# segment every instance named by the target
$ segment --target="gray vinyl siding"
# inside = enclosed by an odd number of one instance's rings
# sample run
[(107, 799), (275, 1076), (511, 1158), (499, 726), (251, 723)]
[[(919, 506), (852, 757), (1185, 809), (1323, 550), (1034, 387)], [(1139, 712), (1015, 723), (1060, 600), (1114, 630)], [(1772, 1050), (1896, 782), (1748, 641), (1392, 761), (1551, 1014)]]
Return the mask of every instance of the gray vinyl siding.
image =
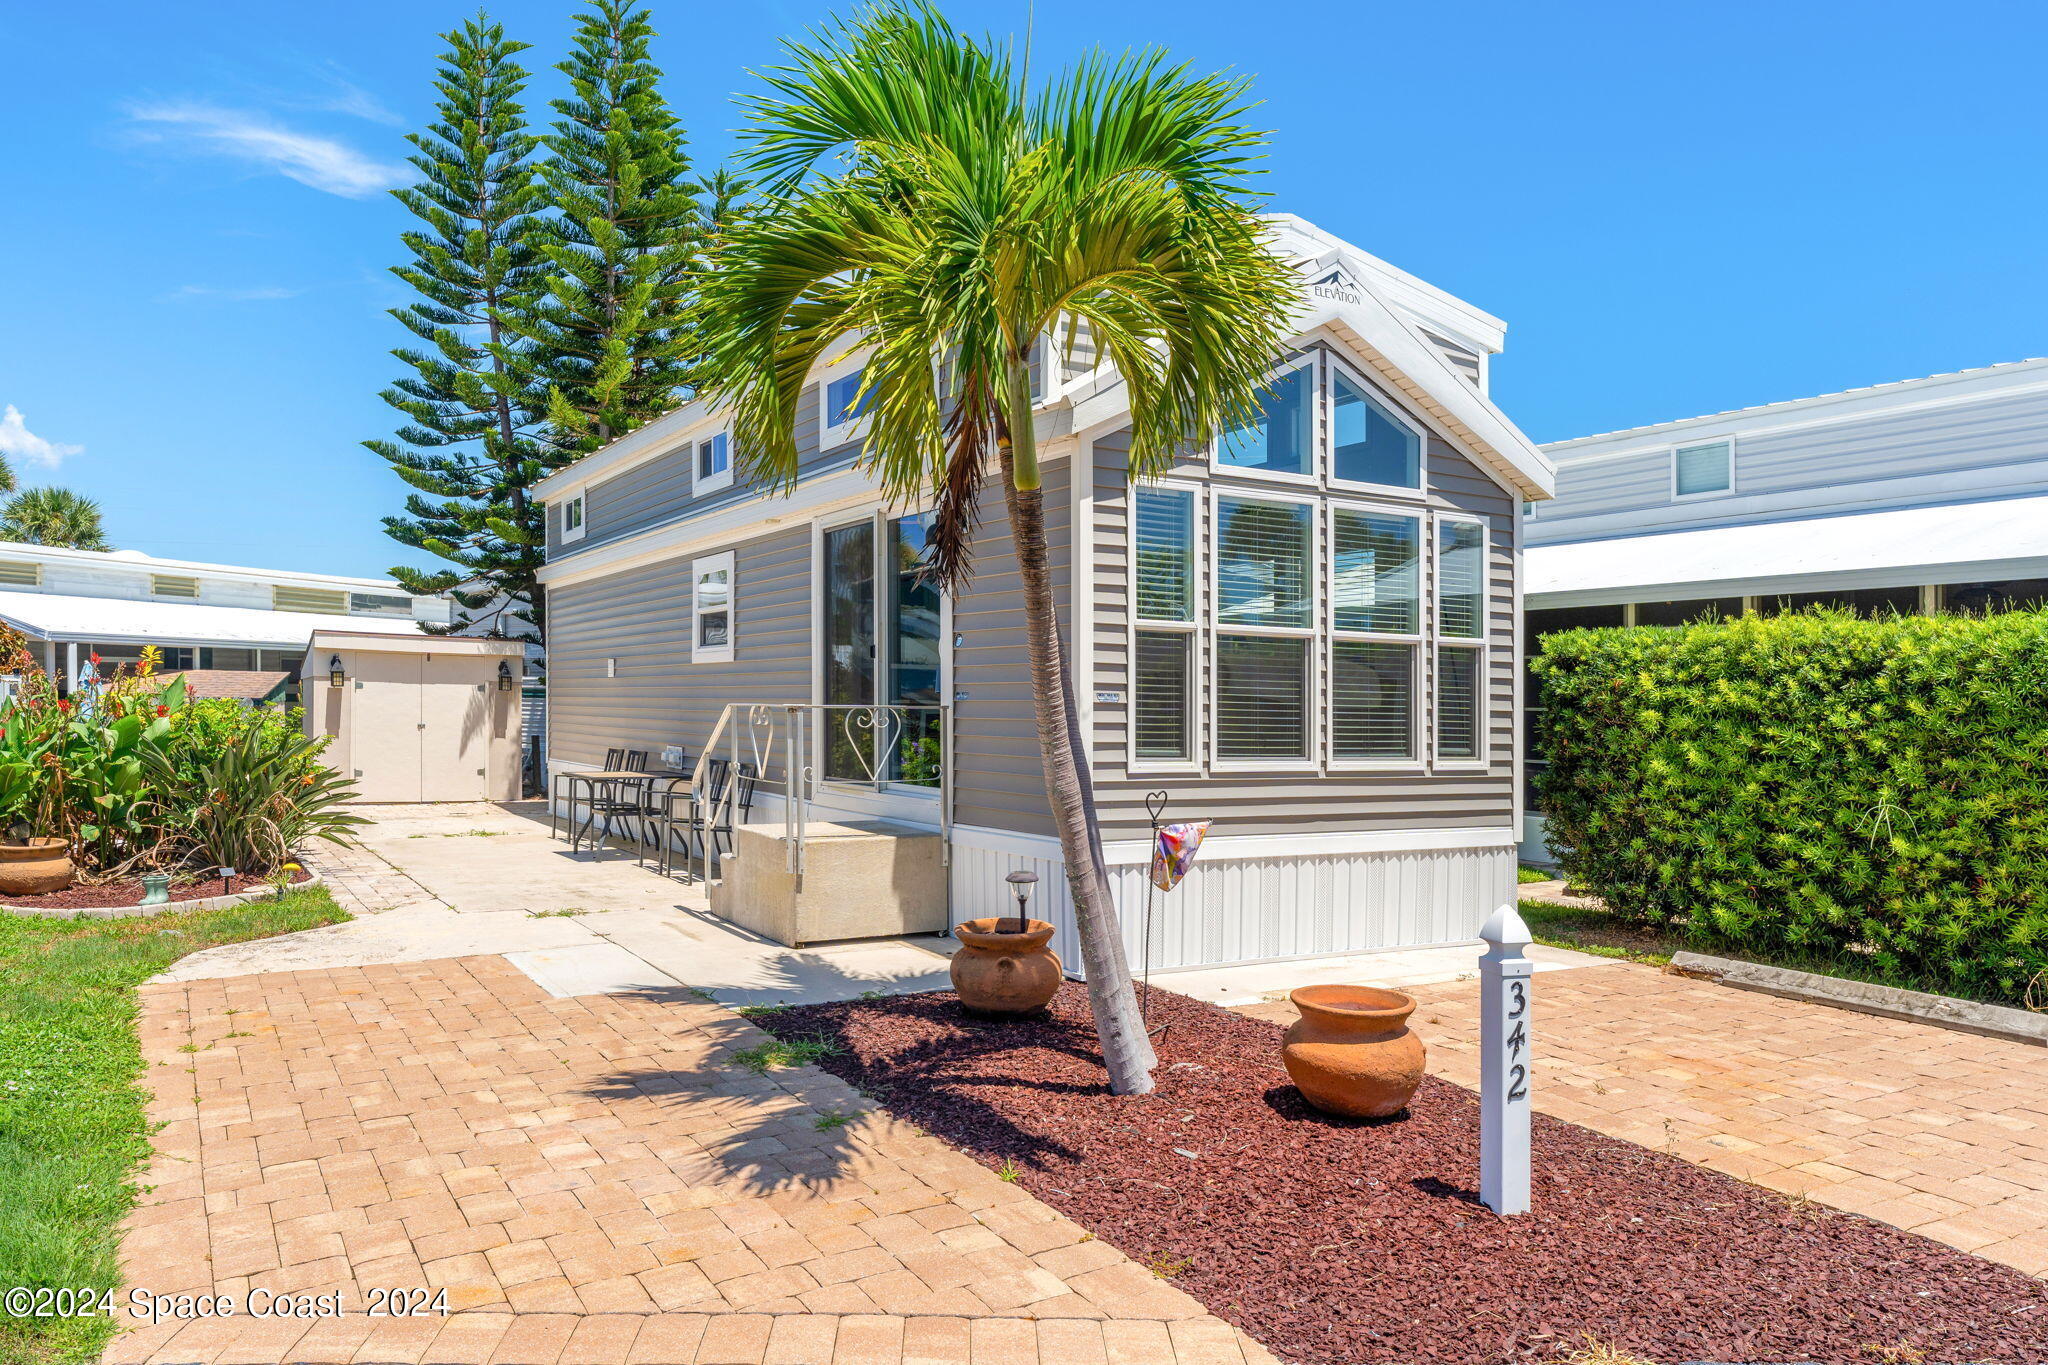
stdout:
[[(952, 624), (960, 643), (954, 652), (953, 679), (955, 712), (954, 815), (956, 823), (1045, 835), (1056, 834), (1046, 793), (1028, 663), (1021, 581), (1000, 483), (984, 484), (971, 583), (954, 600)], [(1043, 466), (1046, 531), (1056, 597), (1064, 624), (1071, 596), (1071, 502), (1070, 461), (1055, 458)]]
[[(727, 487), (699, 497), (694, 492), (693, 463), (697, 441), (695, 437), (613, 477), (593, 484), (585, 490), (585, 535), (578, 541), (562, 544), (559, 506), (548, 507), (548, 544), (550, 561), (572, 560), (576, 554), (634, 533), (717, 510), (752, 496), (752, 487), (741, 474)], [(851, 466), (860, 451), (859, 442), (845, 443), (826, 450), (820, 447), (822, 393), (819, 385), (811, 384), (800, 395), (794, 431), (798, 456), (799, 479)]]
[[(1424, 493), (1410, 501), (1417, 510), (1466, 513), (1486, 519), (1488, 534), (1487, 766), (1389, 772), (1327, 770), (1183, 772), (1129, 767), (1130, 625), (1126, 435), (1122, 433), (1094, 443), (1093, 690), (1121, 692), (1123, 702), (1096, 704), (1091, 742), (1104, 839), (1112, 841), (1146, 838), (1145, 792), (1166, 789), (1174, 816), (1215, 819), (1217, 834), (1254, 835), (1508, 827), (1514, 816), (1515, 572), (1516, 503), (1499, 485), (1448, 444), (1431, 435), (1426, 444)], [(1212, 476), (1206, 465), (1183, 462), (1172, 474), (1255, 496), (1262, 490), (1294, 495), (1305, 489)], [(1422, 659), (1423, 743), (1432, 735), (1433, 659), (1425, 646)], [(1324, 714), (1329, 653), (1319, 644), (1313, 649), (1317, 716)], [(1198, 647), (1195, 682), (1206, 724), (1212, 651)], [(1204, 525), (1204, 573), (1206, 581), (1214, 528)], [(1375, 496), (1371, 502), (1392, 506), (1398, 500)], [(1319, 719), (1310, 730), (1319, 742), (1323, 728)]]
[[(1887, 482), (2011, 467), (2012, 478), (1997, 482), (1995, 497), (2048, 491), (2048, 391), (2000, 394), (1914, 411), (1865, 411), (1830, 421), (1796, 410), (1775, 421), (1800, 424), (1784, 430), (1744, 430), (1775, 419), (1736, 413), (1724, 425), (1705, 421), (1650, 436), (1634, 433), (1552, 449), (1558, 464), (1558, 496), (1540, 507), (1528, 531), (1531, 544), (1541, 544), (1618, 534), (1796, 519), (1838, 509), (1860, 511), (1944, 501), (1922, 483), (1888, 490)], [(1673, 446), (1710, 441), (1732, 435), (1735, 441), (1734, 492), (1728, 496), (1675, 501), (1671, 493), (1670, 454)], [(1774, 496), (1774, 505), (1758, 506), (1754, 500)]]
[[(549, 595), (550, 759), (595, 765), (612, 746), (646, 749), (656, 767), (662, 746), (680, 745), (694, 762), (727, 702), (807, 702), (812, 691), (810, 537), (807, 525), (735, 544), (733, 661), (691, 664), (690, 556), (557, 588)], [(616, 676), (606, 677), (606, 658), (616, 659)]]
[(1421, 330), (1424, 337), (1451, 363), (1452, 367), (1477, 388), (1484, 389), (1482, 362), (1479, 354), (1426, 328)]

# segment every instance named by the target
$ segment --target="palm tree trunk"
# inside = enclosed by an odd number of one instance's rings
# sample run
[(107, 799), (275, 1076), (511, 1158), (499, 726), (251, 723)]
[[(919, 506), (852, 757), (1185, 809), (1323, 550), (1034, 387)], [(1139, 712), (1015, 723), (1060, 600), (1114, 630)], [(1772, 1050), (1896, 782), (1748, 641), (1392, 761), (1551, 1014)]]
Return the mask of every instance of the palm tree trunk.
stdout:
[(1000, 440), (1004, 488), (1023, 589), (1031, 680), (1044, 773), (1068, 879), (1090, 1002), (1113, 1092), (1138, 1095), (1153, 1090), (1152, 1068), (1158, 1064), (1139, 1010), (1123, 946), (1100, 839), (1092, 781), (1081, 738), (1074, 682), (1060, 635), (1045, 532), (1042, 484), (1036, 453), (1027, 365), (1013, 359), (1009, 365), (1006, 439)]

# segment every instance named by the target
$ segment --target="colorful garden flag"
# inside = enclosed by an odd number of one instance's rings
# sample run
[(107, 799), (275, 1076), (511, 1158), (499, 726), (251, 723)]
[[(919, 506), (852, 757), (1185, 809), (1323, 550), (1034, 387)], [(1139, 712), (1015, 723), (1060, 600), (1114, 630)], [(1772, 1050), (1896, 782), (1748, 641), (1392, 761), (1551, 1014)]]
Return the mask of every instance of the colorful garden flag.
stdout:
[(1166, 824), (1158, 828), (1151, 875), (1153, 884), (1161, 890), (1171, 891), (1187, 873), (1211, 822), (1207, 820)]

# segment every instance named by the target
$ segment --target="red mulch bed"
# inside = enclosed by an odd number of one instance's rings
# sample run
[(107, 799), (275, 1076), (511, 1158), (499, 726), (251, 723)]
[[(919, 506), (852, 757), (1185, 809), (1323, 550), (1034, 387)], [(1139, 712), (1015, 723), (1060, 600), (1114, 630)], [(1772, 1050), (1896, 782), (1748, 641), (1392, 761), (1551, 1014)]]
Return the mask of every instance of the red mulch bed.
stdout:
[(1152, 1023), (1168, 1022), (1154, 1095), (1118, 1098), (1106, 1090), (1083, 986), (1067, 984), (1045, 1018), (1005, 1023), (967, 1018), (949, 992), (790, 1008), (756, 1021), (782, 1038), (828, 1035), (847, 1049), (817, 1064), (992, 1167), (1013, 1161), (1030, 1191), (1144, 1264), (1184, 1264), (1171, 1281), (1285, 1357), (1322, 1365), (1487, 1365), (1558, 1358), (1591, 1336), (1661, 1362), (1716, 1361), (1869, 1364), (1881, 1358), (2033, 1365), (2048, 1359), (2048, 1283), (1859, 1216), (1808, 1207), (1672, 1157), (1536, 1115), (1533, 1212), (1504, 1221), (1476, 1201), (1478, 1107), (1472, 1092), (1429, 1077), (1404, 1118), (1361, 1122), (1328, 1118), (1306, 1107), (1280, 1067), (1278, 1027), (1168, 992), (1153, 993)]
[[(140, 905), (145, 891), (138, 875), (90, 885), (78, 884), (63, 891), (38, 895), (0, 896), (0, 908), (11, 906), (46, 909), (126, 908)], [(261, 890), (273, 885), (267, 876), (240, 874), (225, 884), (220, 877), (174, 875), (168, 894), (172, 902), (191, 901), (224, 894)], [(312, 874), (302, 868), (293, 874), (294, 885), (310, 880)]]

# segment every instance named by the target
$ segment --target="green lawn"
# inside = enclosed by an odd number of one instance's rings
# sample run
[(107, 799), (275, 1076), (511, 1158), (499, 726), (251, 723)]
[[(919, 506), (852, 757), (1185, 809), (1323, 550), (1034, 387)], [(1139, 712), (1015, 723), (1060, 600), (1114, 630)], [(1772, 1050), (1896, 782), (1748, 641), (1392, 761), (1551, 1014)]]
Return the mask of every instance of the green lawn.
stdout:
[[(0, 1286), (117, 1288), (118, 1225), (139, 1194), (133, 1182), (150, 1147), (136, 1026), (138, 984), (197, 949), (291, 932), (349, 918), (323, 889), (311, 888), (229, 909), (118, 920), (45, 920), (0, 913)], [(59, 1320), (0, 1316), (0, 1361), (6, 1365), (92, 1359), (113, 1326), (106, 1318)]]
[(1558, 879), (1562, 875), (1555, 870), (1539, 868), (1520, 864), (1517, 876), (1518, 884), (1540, 883)]

